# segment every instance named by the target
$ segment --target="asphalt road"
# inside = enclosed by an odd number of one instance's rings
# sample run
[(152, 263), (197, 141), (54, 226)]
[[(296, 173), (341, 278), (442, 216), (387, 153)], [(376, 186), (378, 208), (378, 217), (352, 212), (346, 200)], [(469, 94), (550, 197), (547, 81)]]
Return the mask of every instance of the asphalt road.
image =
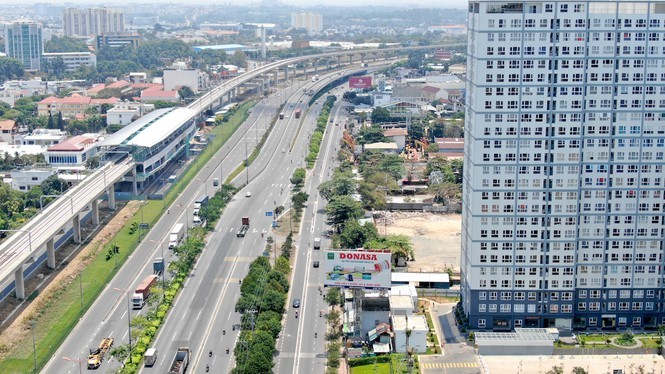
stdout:
[[(144, 373), (163, 373), (169, 369), (175, 351), (182, 346), (190, 347), (192, 355), (188, 372), (204, 372), (207, 364), (212, 372), (226, 372), (234, 365), (233, 351), (239, 332), (232, 327), (240, 323), (240, 314), (233, 310), (239, 294), (239, 281), (247, 272), (249, 263), (261, 254), (266, 244), (265, 239), (268, 235), (261, 236), (262, 231), (268, 233), (273, 219), (264, 214), (280, 205), (288, 206), (289, 196), (289, 180), (294, 170), (304, 158), (309, 140), (308, 134), (312, 131), (321, 104), (307, 111), (305, 106), (309, 98), (303, 95), (302, 87), (284, 90), (277, 99), (282, 99), (284, 94), (290, 98), (282, 111), (287, 116), (282, 120), (278, 120), (260, 155), (250, 168), (250, 182), (228, 205), (194, 271), (174, 305), (154, 344), (158, 351), (158, 358), (154, 367), (142, 369)], [(244, 238), (237, 238), (236, 233), (242, 217), (250, 217), (250, 230)], [(299, 108), (303, 110), (305, 117), (300, 128), (300, 119), (294, 119), (293, 112)], [(305, 82), (303, 87), (309, 87), (313, 82)], [(246, 191), (251, 191), (251, 197), (245, 197)], [(314, 84), (323, 86), (322, 81)], [(243, 174), (238, 179), (243, 181)], [(208, 351), (214, 352), (210, 357)]]
[[(170, 208), (170, 213), (163, 216), (146, 235), (142, 242), (98, 298), (44, 368), (44, 373), (74, 373), (79, 371), (79, 364), (62, 358), (79, 359), (87, 360), (88, 348), (96, 347), (104, 337), (114, 337), (116, 345), (126, 343), (128, 339), (127, 299), (131, 296), (135, 287), (148, 275), (152, 273), (152, 260), (156, 257), (161, 257), (162, 250), (168, 262), (172, 257), (167, 247), (168, 233), (177, 222), (187, 222), (192, 225), (193, 200), (206, 190), (212, 194), (216, 188), (212, 186), (212, 178), (220, 175), (219, 160), (224, 159), (222, 172), (227, 173), (232, 170), (244, 160), (245, 156), (243, 139), (247, 133), (250, 153), (252, 148), (250, 136), (254, 136), (265, 130), (269, 122), (264, 119), (274, 117), (277, 113), (277, 107), (281, 98), (276, 96), (262, 101), (256, 105), (247, 121), (231, 138), (227, 143), (209, 163), (209, 167), (203, 168), (196, 177), (200, 180), (190, 184), (176, 200)], [(105, 360), (98, 371), (111, 372), (120, 365), (116, 360)], [(142, 313), (146, 309), (129, 311), (132, 317)], [(250, 177), (258, 171), (257, 167), (249, 166)], [(284, 96), (280, 89), (277, 94)], [(254, 130), (254, 126), (258, 126), (259, 130)], [(205, 253), (212, 252), (206, 249)]]
[[(316, 166), (309, 172), (306, 190), (310, 197), (304, 213), (300, 234), (297, 240), (297, 255), (295, 256), (292, 285), (285, 324), (277, 344), (278, 348), (278, 355), (275, 359), (274, 373), (320, 373), (325, 371), (325, 341), (327, 305), (321, 295), (326, 293), (322, 286), (324, 279), (323, 267), (313, 268), (313, 261), (324, 262), (324, 249), (330, 246), (323, 234), (327, 227), (325, 223), (325, 202), (317, 190), (319, 184), (329, 179), (336, 164), (336, 156), (346, 116), (340, 99), (332, 110), (329, 123), (338, 123), (329, 127), (325, 134)], [(321, 250), (314, 250), (312, 244), (315, 237), (322, 238)], [(299, 317), (295, 318), (296, 308), (291, 307), (293, 299), (300, 299)], [(339, 98), (342, 91), (337, 91)]]

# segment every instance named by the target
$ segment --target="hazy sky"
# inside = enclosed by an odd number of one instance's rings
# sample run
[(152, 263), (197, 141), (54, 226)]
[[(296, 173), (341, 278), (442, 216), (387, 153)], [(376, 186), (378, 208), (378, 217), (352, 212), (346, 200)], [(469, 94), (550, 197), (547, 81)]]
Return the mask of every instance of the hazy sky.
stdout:
[[(279, 0), (283, 3), (295, 6), (301, 6), (310, 10), (315, 10), (316, 5), (339, 6), (355, 6), (378, 5), (407, 7), (411, 8), (415, 7), (426, 8), (430, 7), (447, 8), (466, 8), (468, 0), (336, 0), (332, 1), (328, 0), (324, 1), (318, 0)], [(110, 6), (117, 6), (132, 3), (131, 1), (75, 0), (61, 1), (63, 0), (27, 0), (23, 4), (45, 3), (58, 4), (70, 4), (83, 5), (102, 4)], [(218, 4), (231, 4), (236, 5), (254, 3), (260, 2), (256, 0), (199, 0), (189, 4), (203, 4), (207, 3)], [(141, 3), (179, 3), (184, 5), (189, 3), (170, 0), (148, 0)], [(17, 0), (0, 0), (0, 4), (4, 4), (15, 5)]]

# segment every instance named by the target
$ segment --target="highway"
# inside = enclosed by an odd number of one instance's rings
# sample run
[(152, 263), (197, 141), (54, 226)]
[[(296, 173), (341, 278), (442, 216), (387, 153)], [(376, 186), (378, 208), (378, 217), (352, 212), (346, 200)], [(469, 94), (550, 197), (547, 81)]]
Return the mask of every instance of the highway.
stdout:
[[(88, 348), (96, 347), (103, 337), (115, 337), (115, 345), (126, 344), (128, 340), (127, 293), (133, 293), (134, 288), (148, 275), (152, 273), (152, 260), (156, 257), (160, 257), (162, 249), (168, 261), (172, 256), (165, 243), (171, 228), (178, 222), (184, 222), (187, 217), (188, 226), (192, 225), (193, 200), (206, 189), (211, 195), (216, 188), (212, 186), (212, 178), (219, 176), (221, 171), (228, 173), (242, 163), (245, 157), (244, 139), (248, 138), (250, 153), (253, 146), (253, 136), (261, 135), (266, 129), (268, 123), (265, 118), (275, 118), (280, 102), (285, 94), (285, 89), (278, 90), (279, 97), (269, 97), (256, 105), (248, 119), (209, 163), (209, 167), (202, 168), (196, 178), (206, 181), (205, 187), (202, 183), (191, 183), (176, 200), (170, 208), (170, 214), (164, 215), (153, 227), (142, 242), (108, 285), (44, 368), (43, 373), (74, 373), (79, 371), (78, 363), (62, 359), (66, 357), (73, 359), (87, 359)], [(104, 362), (98, 371), (105, 372), (112, 372), (120, 365), (114, 359)], [(261, 156), (248, 170), (251, 179), (259, 172)], [(133, 316), (143, 312), (144, 309), (129, 312)], [(223, 170), (219, 170), (219, 162), (223, 158)], [(270, 138), (274, 138), (280, 131), (274, 131)], [(213, 243), (208, 248), (214, 248), (221, 243)], [(212, 252), (207, 248), (203, 256)], [(287, 87), (286, 93), (295, 89)], [(278, 148), (275, 142), (273, 150)], [(268, 140), (268, 147), (273, 143)], [(195, 269), (194, 278), (198, 275)], [(258, 125), (258, 130), (253, 129)]]
[[(275, 359), (274, 373), (321, 373), (325, 371), (325, 347), (326, 315), (318, 312), (327, 310), (327, 305), (319, 291), (325, 278), (323, 267), (313, 268), (313, 261), (324, 261), (323, 249), (329, 248), (329, 243), (322, 233), (326, 230), (325, 217), (325, 201), (319, 194), (317, 189), (319, 184), (329, 179), (336, 164), (336, 157), (346, 116), (341, 98), (342, 91), (334, 91), (339, 97), (331, 113), (329, 123), (339, 124), (329, 126), (325, 134), (317, 164), (309, 174), (306, 190), (310, 197), (304, 213), (300, 233), (297, 242), (298, 251), (295, 257), (291, 292), (287, 307), (288, 312), (282, 333), (277, 343), (279, 355)], [(299, 318), (295, 318), (295, 310), (292, 306), (293, 299), (300, 299)], [(313, 250), (312, 244), (315, 237), (320, 237), (322, 241), (321, 250)]]
[[(285, 109), (285, 120), (278, 120), (260, 155), (252, 165), (255, 171), (264, 170), (229, 203), (193, 273), (181, 292), (154, 344), (159, 353), (155, 366), (142, 369), (141, 373), (163, 373), (168, 371), (174, 354), (178, 347), (187, 346), (193, 351), (188, 372), (203, 372), (206, 365), (210, 365), (211, 372), (225, 372), (234, 365), (233, 350), (240, 330), (232, 328), (240, 323), (240, 314), (233, 310), (239, 294), (239, 281), (247, 272), (249, 263), (262, 253), (266, 243), (259, 233), (270, 230), (272, 219), (264, 214), (280, 205), (288, 207), (289, 195), (289, 179), (295, 169), (305, 157), (309, 137), (305, 136), (313, 130), (322, 100), (308, 111), (305, 106), (310, 97), (302, 95), (302, 89), (293, 89)], [(242, 216), (250, 218), (250, 232), (243, 238), (235, 237)], [(304, 114), (303, 127), (299, 128), (300, 119), (293, 118), (294, 110), (301, 108)], [(324, 78), (315, 84), (321, 87), (326, 83)], [(245, 197), (245, 191), (251, 191), (252, 197)], [(308, 87), (313, 83), (309, 82), (303, 87)], [(214, 353), (209, 357), (210, 349)]]

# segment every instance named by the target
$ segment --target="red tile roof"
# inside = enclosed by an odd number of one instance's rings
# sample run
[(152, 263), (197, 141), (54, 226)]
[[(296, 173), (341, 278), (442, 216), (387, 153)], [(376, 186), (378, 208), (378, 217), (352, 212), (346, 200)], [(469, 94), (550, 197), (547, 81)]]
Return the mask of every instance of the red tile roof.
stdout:
[(82, 135), (78, 135), (63, 141), (48, 148), (48, 151), (80, 151), (85, 149), (87, 145), (94, 143), (95, 139), (88, 136)]
[(106, 88), (123, 88), (131, 84), (127, 81), (123, 80), (119, 80), (119, 81), (114, 82), (106, 86)]
[(141, 98), (145, 99), (146, 98), (176, 98), (178, 94), (177, 91), (168, 91), (152, 89), (148, 89), (141, 92)]
[(437, 145), (440, 150), (445, 149), (449, 150), (452, 149), (458, 149), (463, 150), (464, 148), (464, 139), (462, 138), (436, 138), (435, 140)]
[(4, 120), (0, 121), (0, 130), (12, 130), (15, 126), (16, 128), (16, 124), (14, 120)]
[(422, 89), (422, 91), (430, 93), (437, 93), (442, 89), (432, 86), (424, 86)]

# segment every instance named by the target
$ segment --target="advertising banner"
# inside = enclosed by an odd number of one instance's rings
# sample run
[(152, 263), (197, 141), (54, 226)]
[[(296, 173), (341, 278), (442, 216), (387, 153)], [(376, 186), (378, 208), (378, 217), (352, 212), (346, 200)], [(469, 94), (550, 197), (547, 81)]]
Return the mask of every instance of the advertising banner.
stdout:
[(325, 286), (332, 287), (376, 289), (386, 289), (391, 287), (391, 252), (387, 250), (337, 250), (335, 251), (326, 251), (324, 264), (323, 268), (326, 273)]
[(349, 77), (349, 88), (358, 89), (363, 89), (367, 88), (367, 89), (371, 88), (372, 84), (372, 77), (370, 76), (356, 76), (354, 77)]

